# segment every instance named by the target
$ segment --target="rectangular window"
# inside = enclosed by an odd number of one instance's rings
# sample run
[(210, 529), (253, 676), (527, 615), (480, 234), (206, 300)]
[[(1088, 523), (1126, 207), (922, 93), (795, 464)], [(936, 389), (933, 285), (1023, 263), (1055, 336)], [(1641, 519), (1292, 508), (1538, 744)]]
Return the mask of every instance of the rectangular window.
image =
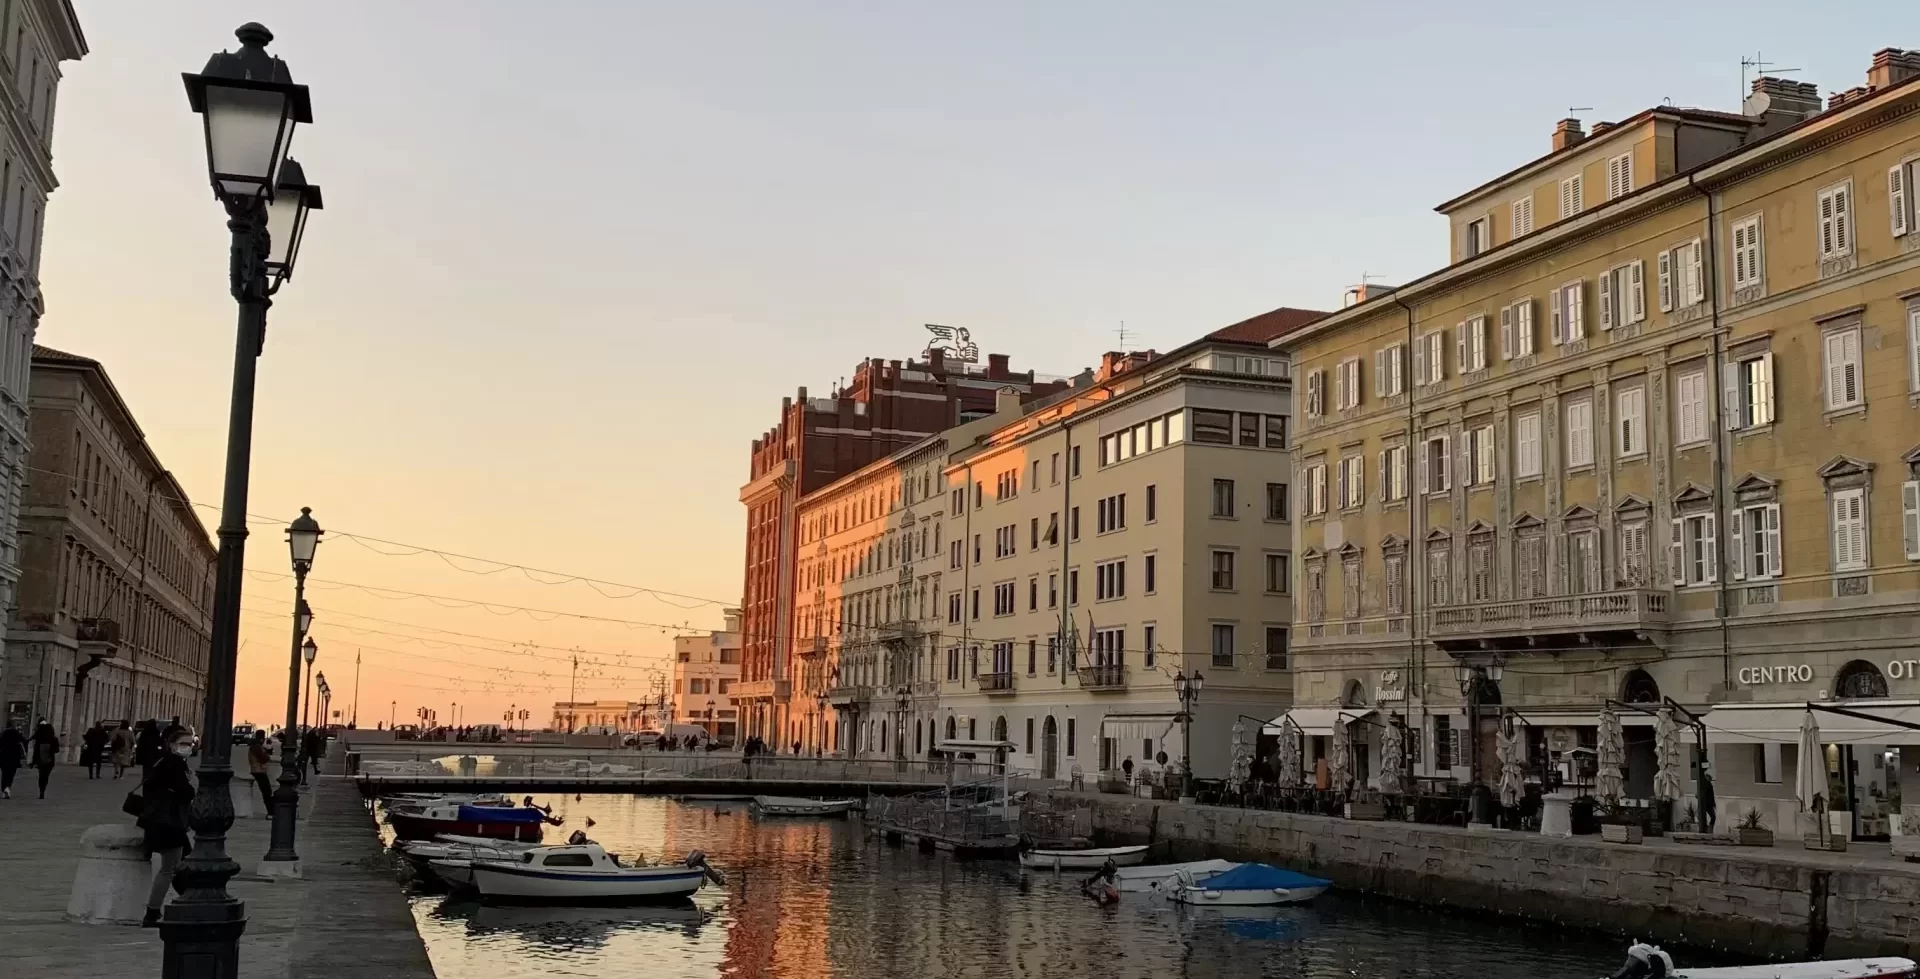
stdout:
[(1212, 516), (1216, 517), (1233, 518), (1236, 514), (1234, 492), (1234, 481), (1230, 479), (1213, 479), (1212, 484)]
[(1584, 339), (1584, 281), (1577, 281), (1562, 285), (1553, 291), (1551, 303), (1551, 342), (1557, 345)]
[(1491, 425), (1485, 425), (1470, 430), (1464, 433), (1468, 441), (1467, 446), (1470, 456), (1470, 465), (1467, 473), (1468, 485), (1489, 486), (1495, 481), (1496, 463), (1494, 444), (1494, 431)]
[(1211, 589), (1229, 592), (1234, 589), (1234, 574), (1235, 552), (1226, 550), (1216, 550), (1211, 552)]
[(1265, 630), (1265, 668), (1269, 670), (1283, 670), (1288, 668), (1289, 634), (1286, 626), (1268, 626)]
[(1066, 720), (1066, 748), (1065, 755), (1070, 758), (1076, 756), (1077, 747), (1076, 724), (1075, 718), (1069, 716)]
[(1145, 623), (1143, 627), (1143, 651), (1144, 665), (1149, 669), (1155, 668), (1158, 649), (1156, 648), (1157, 626), (1153, 623)]
[(1824, 344), (1827, 411), (1838, 410), (1862, 404), (1861, 381), (1861, 336), (1859, 326), (1825, 333)]
[(1342, 458), (1340, 462), (1338, 495), (1343, 509), (1351, 509), (1363, 506), (1365, 501), (1363, 481), (1364, 461), (1363, 457), (1355, 455)]
[(1227, 445), (1233, 442), (1233, 417), (1231, 412), (1202, 409), (1192, 409), (1193, 421), (1192, 441), (1198, 443)]
[(1402, 553), (1387, 554), (1383, 559), (1384, 571), (1385, 606), (1387, 614), (1391, 616), (1405, 615), (1406, 597), (1404, 573), (1405, 558)]
[(962, 547), (962, 542), (959, 540), (950, 541), (950, 567), (957, 570), (963, 566)]
[(1068, 533), (1070, 540), (1078, 541), (1080, 537), (1078, 513), (1080, 508), (1076, 506), (1069, 509)]
[(1832, 508), (1833, 566), (1835, 571), (1863, 570), (1869, 567), (1869, 560), (1864, 488), (1841, 490), (1832, 495)]
[(981, 545), (982, 535), (977, 534), (973, 536), (973, 563), (977, 565), (982, 561), (982, 549)]
[(1306, 377), (1305, 412), (1310, 419), (1325, 415), (1325, 372), (1321, 370), (1311, 370)]
[(1516, 476), (1522, 478), (1540, 476), (1542, 471), (1542, 461), (1540, 429), (1540, 413), (1535, 411), (1518, 415), (1515, 420), (1514, 455), (1514, 467)]
[(1764, 784), (1782, 782), (1782, 744), (1778, 743), (1752, 745), (1755, 763), (1753, 775), (1755, 783)]
[(1717, 581), (1717, 541), (1714, 514), (1708, 513), (1673, 518), (1670, 545), (1670, 566), (1675, 586), (1709, 584)]
[(1286, 594), (1290, 586), (1290, 556), (1286, 554), (1267, 554), (1266, 559), (1266, 591), (1277, 594)]
[(978, 620), (981, 616), (980, 588), (975, 587), (971, 592), (971, 612), (973, 620)]
[(996, 617), (1015, 614), (1016, 609), (1016, 595), (1014, 582), (1006, 582), (993, 585), (993, 613)]
[(1651, 582), (1648, 543), (1648, 525), (1643, 521), (1633, 521), (1621, 524), (1618, 533), (1618, 562), (1620, 569), (1621, 584), (1630, 587), (1644, 587)]
[(1503, 359), (1531, 356), (1535, 351), (1536, 338), (1533, 317), (1534, 305), (1532, 299), (1525, 299), (1501, 308), (1501, 351)]
[(1422, 336), (1415, 348), (1414, 363), (1415, 387), (1438, 383), (1444, 380), (1445, 374), (1444, 348), (1445, 344), (1445, 330), (1437, 330)]
[(1405, 499), (1407, 495), (1407, 451), (1405, 445), (1395, 445), (1383, 448), (1380, 458), (1380, 480), (1382, 499), (1389, 502)]
[(957, 591), (949, 595), (948, 619), (949, 623), (960, 623), (962, 618), (962, 596)]
[(1039, 599), (1039, 584), (1037, 576), (1029, 579), (1029, 611), (1037, 611)]
[(1213, 623), (1211, 629), (1211, 665), (1216, 667), (1231, 668), (1235, 665), (1235, 625), (1227, 623)]
[(1238, 444), (1247, 447), (1259, 447), (1262, 433), (1261, 418), (1259, 414), (1242, 412), (1237, 415), (1238, 427)]
[(1391, 397), (1401, 393), (1404, 386), (1404, 356), (1405, 346), (1401, 343), (1375, 350), (1375, 392), (1377, 397)]
[(1704, 371), (1693, 371), (1679, 375), (1676, 381), (1676, 443), (1682, 447), (1707, 440), (1706, 376)]
[(1264, 421), (1264, 447), (1271, 449), (1285, 449), (1287, 445), (1287, 416), (1274, 414), (1263, 415)]
[(1143, 559), (1143, 586), (1146, 594), (1154, 594), (1157, 589), (1157, 556), (1153, 554), (1146, 554)]
[(1070, 478), (1077, 478), (1081, 475), (1080, 456), (1080, 446), (1071, 446), (1069, 449), (1069, 472)]
[(1911, 389), (1920, 394), (1920, 300), (1912, 300), (1907, 311), (1908, 321), (1909, 362)]
[(1102, 601), (1112, 599), (1123, 598), (1125, 594), (1125, 560), (1119, 560), (1096, 564), (1096, 600)]
[(1419, 464), (1420, 482), (1420, 491), (1424, 493), (1440, 493), (1450, 490), (1449, 463), (1449, 438), (1445, 435), (1430, 436), (1421, 443)]
[(1467, 549), (1468, 563), (1468, 601), (1474, 603), (1482, 603), (1491, 601), (1494, 593), (1493, 578), (1493, 544), (1490, 541), (1471, 543)]
[(1070, 606), (1078, 605), (1078, 568), (1067, 570), (1067, 601)]
[(1578, 530), (1566, 535), (1567, 582), (1570, 594), (1586, 594), (1601, 590), (1598, 531), (1594, 530)]
[(1891, 230), (1892, 236), (1901, 237), (1920, 229), (1916, 224), (1914, 184), (1916, 177), (1920, 177), (1920, 159), (1908, 159), (1889, 169), (1888, 177)]
[(1459, 371), (1464, 374), (1486, 369), (1487, 361), (1487, 326), (1484, 316), (1477, 316), (1458, 323), (1455, 329), (1456, 341), (1456, 364)]
[(1902, 519), (1904, 554), (1909, 561), (1920, 561), (1920, 480), (1910, 480), (1902, 483)]
[(1608, 159), (1608, 200), (1625, 196), (1633, 190), (1632, 153), (1625, 153)]
[(1040, 528), (1038, 516), (1030, 519), (1030, 550), (1037, 550), (1040, 545)]
[(1144, 505), (1146, 522), (1151, 523), (1155, 522), (1157, 518), (1157, 493), (1155, 484), (1148, 484), (1145, 489), (1145, 498)]
[(1577, 214), (1583, 209), (1582, 192), (1582, 177), (1577, 174), (1561, 181), (1559, 200), (1559, 219), (1564, 220)]
[(1463, 258), (1472, 258), (1488, 250), (1491, 246), (1490, 219), (1485, 216), (1468, 223), (1465, 227), (1463, 250)]
[(1617, 424), (1617, 455), (1622, 458), (1643, 455), (1647, 449), (1645, 425), (1645, 392), (1643, 387), (1632, 387), (1617, 391), (1616, 398)]
[(1728, 428), (1735, 430), (1769, 424), (1774, 420), (1773, 373), (1773, 357), (1770, 351), (1759, 355), (1744, 357), (1733, 361), (1726, 372), (1723, 410)]
[(1584, 399), (1566, 404), (1567, 434), (1567, 467), (1591, 466), (1594, 462), (1592, 432), (1592, 406), (1590, 401)]
[(1047, 608), (1053, 609), (1058, 607), (1058, 578), (1057, 573), (1049, 573), (1047, 577)]
[(1055, 636), (1049, 636), (1046, 642), (1046, 670), (1049, 675), (1054, 673), (1057, 665), (1059, 646), (1059, 638)]
[(1736, 508), (1730, 516), (1730, 540), (1733, 557), (1732, 574), (1735, 580), (1766, 580), (1778, 577), (1781, 572), (1779, 510), (1778, 504), (1762, 504)]
[(1267, 520), (1289, 520), (1288, 483), (1266, 483), (1267, 510), (1266, 515)]
[(1360, 403), (1361, 372), (1359, 358), (1353, 358), (1339, 362), (1337, 376), (1337, 401), (1339, 409), (1346, 410), (1357, 407)]
[(1445, 544), (1429, 545), (1427, 553), (1428, 601), (1432, 606), (1443, 606), (1451, 604), (1451, 569), (1450, 552)]
[(1451, 734), (1451, 719), (1447, 714), (1434, 715), (1434, 767), (1436, 771), (1450, 770), (1453, 764), (1453, 750)]
[(1060, 454), (1056, 452), (1050, 455), (1049, 466), (1049, 480), (1051, 485), (1057, 485), (1060, 477)]
[(1851, 217), (1851, 185), (1847, 182), (1820, 191), (1817, 195), (1817, 204), (1819, 231), (1819, 257), (1824, 260), (1848, 256), (1853, 253), (1853, 235)]
[(1644, 264), (1636, 261), (1609, 270), (1598, 278), (1600, 302), (1600, 329), (1606, 330), (1638, 323), (1645, 319), (1644, 285)]
[(1733, 289), (1740, 290), (1762, 285), (1763, 279), (1761, 240), (1761, 217), (1757, 214), (1733, 223), (1730, 230), (1733, 274)]
[(1516, 239), (1531, 233), (1533, 229), (1533, 199), (1528, 196), (1512, 201), (1510, 208), (1510, 239)]

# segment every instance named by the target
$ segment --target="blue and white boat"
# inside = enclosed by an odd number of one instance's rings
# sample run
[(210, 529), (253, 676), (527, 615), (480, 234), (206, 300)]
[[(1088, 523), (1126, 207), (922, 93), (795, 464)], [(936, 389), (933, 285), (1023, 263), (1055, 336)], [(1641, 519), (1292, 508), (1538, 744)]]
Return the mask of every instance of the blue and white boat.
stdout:
[(1231, 870), (1188, 883), (1171, 894), (1172, 899), (1180, 903), (1199, 906), (1270, 906), (1305, 902), (1325, 892), (1331, 885), (1330, 881), (1259, 863), (1245, 863)]

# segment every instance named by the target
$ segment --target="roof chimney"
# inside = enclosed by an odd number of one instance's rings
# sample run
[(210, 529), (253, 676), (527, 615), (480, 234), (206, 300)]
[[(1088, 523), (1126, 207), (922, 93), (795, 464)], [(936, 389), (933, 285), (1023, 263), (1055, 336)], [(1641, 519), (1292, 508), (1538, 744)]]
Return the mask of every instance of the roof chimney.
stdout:
[(1884, 48), (1875, 53), (1866, 78), (1868, 89), (1876, 91), (1896, 85), (1920, 74), (1920, 50), (1906, 51), (1896, 48)]
[(1763, 76), (1752, 80), (1750, 93), (1744, 101), (1742, 108), (1743, 114), (1759, 121), (1760, 125), (1754, 136), (1776, 131), (1798, 123), (1822, 111), (1818, 86), (1811, 82), (1796, 81), (1770, 76)]
[(995, 413), (1010, 412), (1019, 413), (1021, 408), (1021, 397), (1017, 389), (1011, 386), (1004, 386), (997, 389), (995, 395)]
[(1599, 122), (1592, 128), (1588, 138), (1596, 138), (1615, 127), (1617, 123), (1609, 122)]
[(1827, 110), (1831, 111), (1865, 98), (1870, 94), (1870, 90), (1864, 86), (1857, 86), (1842, 92), (1833, 93), (1828, 97)]
[(1559, 121), (1555, 129), (1552, 140), (1552, 148), (1554, 152), (1562, 151), (1578, 144), (1585, 139), (1580, 120), (1572, 118), (1567, 118)]
[(1392, 287), (1382, 284), (1363, 283), (1358, 285), (1347, 288), (1344, 293), (1342, 303), (1343, 309), (1383, 296), (1393, 291)]

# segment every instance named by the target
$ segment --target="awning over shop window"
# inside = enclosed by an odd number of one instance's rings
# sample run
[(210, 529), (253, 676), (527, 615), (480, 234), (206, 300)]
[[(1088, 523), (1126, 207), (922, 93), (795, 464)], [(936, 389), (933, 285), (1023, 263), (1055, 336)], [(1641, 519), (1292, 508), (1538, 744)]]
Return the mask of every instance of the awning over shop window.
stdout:
[(1123, 745), (1132, 745), (1147, 740), (1152, 740), (1158, 745), (1176, 742), (1180, 732), (1178, 713), (1142, 713), (1110, 714), (1102, 717), (1100, 731), (1102, 737), (1113, 739)]
[[(1704, 718), (1709, 744), (1794, 744), (1799, 742), (1801, 723), (1809, 708), (1803, 704), (1717, 705)], [(1920, 745), (1920, 730), (1816, 709), (1813, 713), (1823, 744), (1865, 743), (1869, 744)], [(1873, 700), (1865, 701), (1822, 702), (1819, 706), (1839, 707), (1853, 712), (1920, 725), (1920, 701)]]
[[(1599, 723), (1599, 712), (1580, 710), (1538, 710), (1519, 707), (1512, 709), (1524, 723), (1538, 728), (1559, 727), (1596, 727)], [(1656, 722), (1656, 716), (1628, 709), (1616, 709), (1616, 715), (1624, 728), (1638, 726), (1653, 727)]]
[(1276, 735), (1283, 733), (1283, 722), (1290, 718), (1303, 734), (1310, 736), (1331, 736), (1336, 719), (1344, 716), (1349, 727), (1377, 712), (1371, 707), (1298, 707), (1269, 722), (1263, 729), (1263, 734)]

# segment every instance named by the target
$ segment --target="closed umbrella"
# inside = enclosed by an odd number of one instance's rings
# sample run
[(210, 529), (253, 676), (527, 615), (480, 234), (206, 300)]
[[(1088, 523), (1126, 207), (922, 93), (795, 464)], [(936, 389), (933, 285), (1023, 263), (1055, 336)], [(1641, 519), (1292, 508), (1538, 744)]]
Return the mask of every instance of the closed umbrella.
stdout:
[(1503, 806), (1510, 807), (1517, 805), (1523, 793), (1524, 771), (1523, 749), (1511, 717), (1503, 721), (1496, 745), (1496, 754), (1500, 763), (1499, 781), (1498, 785), (1500, 799)]
[(1291, 718), (1283, 718), (1279, 736), (1276, 781), (1280, 787), (1289, 789), (1298, 788), (1302, 782), (1301, 733)]
[(1828, 791), (1825, 757), (1820, 741), (1819, 727), (1813, 711), (1809, 709), (1804, 714), (1800, 729), (1795, 790), (1801, 812), (1813, 814), (1817, 832), (1824, 841), (1827, 833), (1827, 822), (1823, 814), (1827, 808), (1825, 796)]
[(1229, 786), (1232, 791), (1237, 792), (1241, 791), (1250, 777), (1251, 769), (1251, 752), (1247, 740), (1243, 721), (1236, 720), (1232, 730), (1232, 758), (1229, 776)]
[(1330, 787), (1334, 792), (1345, 793), (1351, 780), (1352, 762), (1348, 726), (1345, 715), (1337, 717), (1332, 728), (1330, 766)]
[(1617, 714), (1609, 707), (1601, 713), (1598, 734), (1598, 768), (1596, 778), (1596, 795), (1606, 805), (1616, 805), (1623, 793), (1624, 738), (1621, 723)]
[(1406, 760), (1400, 720), (1394, 716), (1387, 724), (1381, 738), (1381, 771), (1378, 778), (1378, 786), (1381, 793), (1396, 794), (1404, 792), (1403, 775)]
[(1682, 746), (1671, 708), (1663, 707), (1658, 711), (1655, 730), (1655, 752), (1658, 765), (1654, 778), (1653, 789), (1655, 798), (1662, 801), (1676, 802), (1682, 797), (1683, 789), (1682, 774), (1685, 764), (1682, 754)]

